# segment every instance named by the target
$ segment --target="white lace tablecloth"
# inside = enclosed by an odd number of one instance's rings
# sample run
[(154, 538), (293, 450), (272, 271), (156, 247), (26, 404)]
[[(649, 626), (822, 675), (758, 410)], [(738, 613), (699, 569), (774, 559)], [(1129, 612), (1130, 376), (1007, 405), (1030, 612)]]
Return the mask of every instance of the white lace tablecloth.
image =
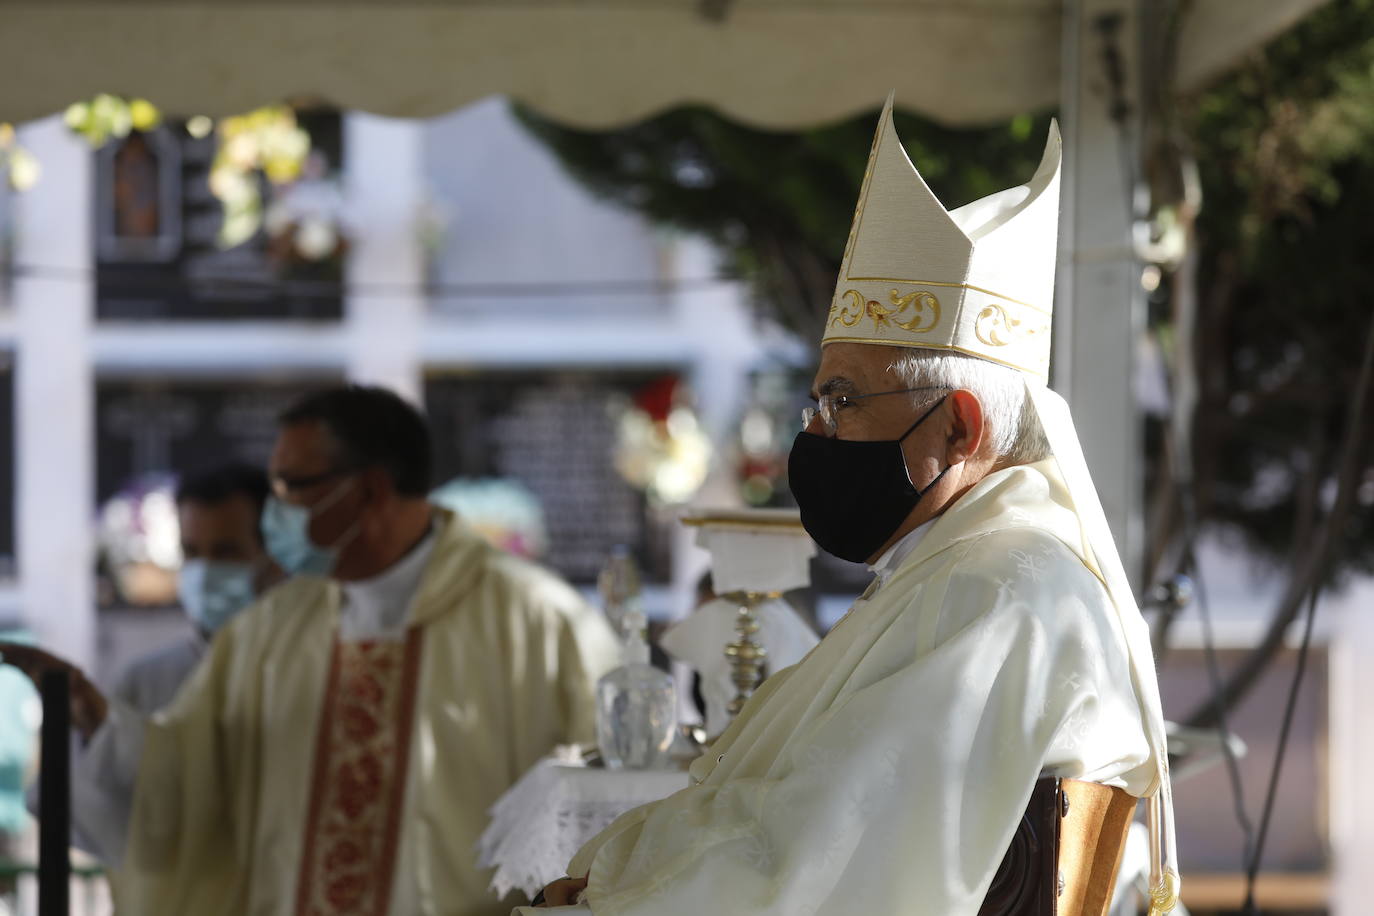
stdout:
[(490, 808), (491, 821), (479, 842), (479, 866), (496, 869), (490, 886), (500, 897), (517, 887), (532, 896), (549, 882), (564, 875), (569, 860), (586, 843), (621, 814), (637, 806), (665, 797), (689, 785), (686, 771), (614, 770), (588, 767), (562, 759), (546, 758), (534, 766)]

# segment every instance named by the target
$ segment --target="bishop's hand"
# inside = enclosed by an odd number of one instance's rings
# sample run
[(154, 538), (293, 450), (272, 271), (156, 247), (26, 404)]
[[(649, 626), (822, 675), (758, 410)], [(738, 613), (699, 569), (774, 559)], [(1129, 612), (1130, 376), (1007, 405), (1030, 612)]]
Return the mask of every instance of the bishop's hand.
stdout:
[(64, 671), (69, 675), (71, 682), (71, 706), (72, 724), (85, 739), (89, 739), (106, 717), (108, 709), (106, 698), (89, 680), (81, 669), (66, 660), (36, 647), (12, 642), (0, 641), (0, 661), (19, 669), (37, 686), (41, 686), (44, 675), (52, 671)]

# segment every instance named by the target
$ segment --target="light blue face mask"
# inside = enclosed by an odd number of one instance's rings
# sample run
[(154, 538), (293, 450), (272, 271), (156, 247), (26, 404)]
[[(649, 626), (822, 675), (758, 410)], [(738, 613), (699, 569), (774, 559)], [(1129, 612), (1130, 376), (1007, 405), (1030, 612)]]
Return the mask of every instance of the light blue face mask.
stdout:
[(352, 481), (345, 480), (320, 502), (309, 508), (286, 503), (274, 496), (268, 496), (260, 524), (267, 552), (288, 575), (305, 575), (328, 576), (334, 571), (341, 550), (358, 534), (360, 522), (356, 521), (334, 544), (323, 547), (315, 544), (309, 536), (309, 528), (312, 518), (334, 505), (346, 492)]
[(254, 581), (255, 571), (251, 564), (193, 559), (184, 562), (178, 577), (178, 595), (183, 608), (192, 621), (203, 631), (213, 634), (226, 624), (233, 616), (251, 604), (255, 599)]

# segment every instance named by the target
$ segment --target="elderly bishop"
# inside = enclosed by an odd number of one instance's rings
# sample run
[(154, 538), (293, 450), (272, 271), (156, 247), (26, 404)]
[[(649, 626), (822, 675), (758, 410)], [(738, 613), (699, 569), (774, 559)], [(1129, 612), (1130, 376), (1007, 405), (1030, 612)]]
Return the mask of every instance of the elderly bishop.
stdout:
[[(1147, 630), (1133, 600), (1063, 400), (1047, 388), (1061, 143), (1053, 129), (1040, 167), (1028, 183), (947, 212), (914, 169), (893, 128), (890, 99), (881, 117), (822, 343), (814, 398), (790, 457), (789, 480), (808, 532), (830, 554), (870, 564), (876, 579), (850, 612), (801, 663), (771, 676), (692, 772), (692, 786), (668, 798), (625, 814), (578, 853), (566, 878), (545, 888), (546, 906), (571, 905), (599, 916), (698, 916), (702, 913), (970, 915), (1023, 912), (1028, 893), (1001, 869), (1040, 786), (1050, 777), (1087, 787), (1090, 810), (1118, 812), (1072, 850), (1061, 844), (1044, 886), (1060, 899), (1042, 912), (1103, 913), (1119, 846), (1106, 841), (1112, 829), (1122, 834), (1138, 798), (1148, 798), (1152, 835), (1152, 912), (1169, 912), (1177, 896), (1165, 738)], [(1105, 870), (1107, 890), (1068, 899), (1063, 885)]]

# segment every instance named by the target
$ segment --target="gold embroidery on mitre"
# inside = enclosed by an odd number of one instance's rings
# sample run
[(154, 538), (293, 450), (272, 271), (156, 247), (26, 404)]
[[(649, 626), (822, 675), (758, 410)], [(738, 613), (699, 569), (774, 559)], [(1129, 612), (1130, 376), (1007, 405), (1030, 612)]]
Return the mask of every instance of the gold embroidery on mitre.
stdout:
[(1029, 338), (1049, 331), (1049, 323), (1045, 320), (1031, 323), (1024, 319), (1013, 317), (1004, 306), (994, 303), (986, 306), (979, 312), (974, 323), (974, 332), (978, 339), (986, 345), (999, 347), (1022, 342)]
[(873, 323), (873, 330), (894, 326), (913, 333), (927, 333), (939, 324), (941, 313), (941, 307), (938, 298), (928, 291), (920, 290), (901, 296), (896, 288), (890, 291), (891, 306), (885, 305), (876, 300), (867, 300), (861, 292), (851, 288), (832, 307), (830, 325), (840, 324), (845, 327), (855, 327), (867, 316)]
[(845, 278), (850, 282), (895, 283), (909, 285), (960, 289), (984, 294), (995, 299), (1022, 306), (1049, 316), (1052, 311), (1041, 306), (1009, 296), (1004, 293), (968, 283), (905, 278), (860, 276), (852, 276)]
[(851, 289), (845, 293), (841, 299), (833, 304), (831, 312), (830, 326), (840, 324), (846, 327), (855, 327), (863, 317), (866, 311), (864, 297), (859, 291)]

